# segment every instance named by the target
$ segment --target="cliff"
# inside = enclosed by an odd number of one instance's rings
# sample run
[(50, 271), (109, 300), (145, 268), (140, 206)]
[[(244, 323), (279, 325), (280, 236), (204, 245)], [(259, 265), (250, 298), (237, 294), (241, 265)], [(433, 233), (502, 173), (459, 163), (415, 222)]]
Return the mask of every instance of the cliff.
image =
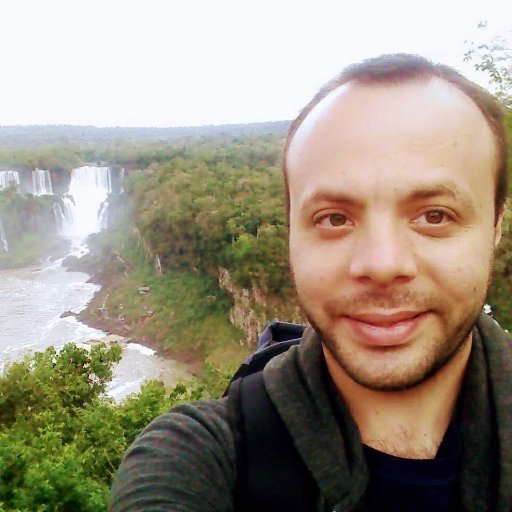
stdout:
[(291, 294), (287, 297), (265, 296), (258, 287), (242, 288), (234, 283), (229, 272), (226, 268), (219, 267), (219, 287), (227, 292), (234, 305), (230, 308), (229, 315), (230, 322), (236, 327), (242, 330), (244, 334), (244, 343), (249, 348), (254, 349), (259, 336), (265, 328), (267, 324), (275, 320), (282, 320), (290, 322), (305, 323), (306, 321), (295, 296)]

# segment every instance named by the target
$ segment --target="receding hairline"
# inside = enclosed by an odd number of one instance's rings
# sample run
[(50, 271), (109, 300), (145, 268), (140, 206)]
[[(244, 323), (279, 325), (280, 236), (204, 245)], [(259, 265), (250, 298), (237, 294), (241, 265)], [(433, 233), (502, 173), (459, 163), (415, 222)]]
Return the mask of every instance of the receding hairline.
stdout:
[(357, 92), (362, 90), (363, 94), (370, 93), (374, 90), (391, 90), (409, 86), (423, 86), (426, 88), (433, 84), (438, 84), (447, 86), (447, 94), (460, 98), (481, 120), (483, 124), (489, 131), (494, 151), (495, 172), (498, 166), (498, 155), (499, 149), (493, 128), (475, 101), (455, 84), (436, 75), (422, 74), (423, 75), (414, 76), (402, 81), (384, 81), (374, 82), (367, 80), (359, 80), (355, 79), (341, 84), (331, 90), (316, 103), (312, 107), (302, 118), (288, 138), (284, 156), (286, 169), (288, 166), (288, 157), (296, 136), (303, 128), (306, 123), (313, 129), (315, 124), (322, 114), (332, 108), (337, 109), (335, 104), (339, 101), (348, 101), (342, 97), (354, 90)]
[(349, 84), (378, 87), (380, 85), (398, 85), (407, 83), (427, 81), (436, 78), (452, 85), (472, 101), (482, 114), (493, 135), (496, 156), (495, 161), (496, 184), (495, 195), (495, 203), (496, 219), (500, 210), (506, 203), (508, 187), (507, 161), (508, 157), (507, 138), (504, 123), (504, 113), (503, 108), (500, 104), (488, 91), (466, 78), (456, 70), (443, 64), (436, 64), (425, 58), (418, 55), (406, 54), (391, 54), (369, 59), (347, 67), (341, 73), (325, 84), (301, 111), (290, 127), (286, 140), (283, 155), (282, 166), (285, 185), (285, 195), (286, 209), (289, 217), (289, 193), (287, 163), (288, 151), (295, 134), (304, 121), (324, 98), (344, 85)]

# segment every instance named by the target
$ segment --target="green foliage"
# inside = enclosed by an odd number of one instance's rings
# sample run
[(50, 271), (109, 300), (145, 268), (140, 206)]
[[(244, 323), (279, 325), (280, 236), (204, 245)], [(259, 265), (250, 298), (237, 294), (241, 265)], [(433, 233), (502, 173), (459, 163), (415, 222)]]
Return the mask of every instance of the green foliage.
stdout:
[(183, 401), (198, 400), (210, 395), (204, 389), (196, 384), (178, 385), (169, 394), (160, 382), (148, 381), (138, 394), (130, 396), (122, 404), (116, 404), (104, 396), (105, 389), (112, 376), (113, 365), (120, 359), (121, 349), (115, 345), (108, 349), (101, 345), (93, 347), (88, 351), (70, 343), (59, 352), (53, 348), (28, 356), (21, 362), (11, 364), (0, 378), (0, 510), (9, 511), (74, 512), (98, 512), (105, 511), (112, 478), (127, 447), (150, 421), (174, 405)]
[[(512, 52), (511, 33), (496, 36), (489, 41), (477, 44), (478, 43), (471, 42), (464, 56), (464, 61), (473, 61), (475, 69), (486, 73), (494, 87), (496, 95), (508, 109), (512, 109)], [(487, 26), (487, 22), (483, 21), (478, 24), (478, 28), (485, 30)]]
[[(472, 61), (476, 70), (486, 73), (495, 89), (496, 96), (501, 100), (505, 107), (505, 122), (509, 143), (512, 139), (512, 61), (511, 32), (493, 38), (489, 41), (478, 44), (470, 43), (464, 57), (465, 61)], [(503, 235), (499, 246), (496, 252), (492, 286), (489, 294), (488, 301), (496, 318), (502, 326), (512, 332), (512, 310), (510, 306), (510, 299), (512, 295), (512, 214), (509, 200), (503, 226)], [(512, 166), (510, 143), (509, 145), (509, 199), (512, 186), (510, 178)], [(485, 30), (488, 22), (483, 21), (479, 23), (478, 28)]]
[(287, 257), (287, 245), (286, 241), (287, 231), (285, 225), (277, 225), (263, 224), (258, 227), (256, 236), (242, 232), (226, 251), (230, 263), (229, 267), (232, 271), (234, 280), (244, 287), (249, 287), (258, 283), (263, 289), (278, 293), (290, 286), (290, 280)]
[(150, 166), (147, 171), (132, 176), (126, 188), (135, 209), (135, 222), (154, 253), (159, 255), (164, 266), (198, 270), (217, 277), (219, 265), (229, 269), (238, 285), (255, 286), (269, 293), (280, 293), (292, 286), (287, 262), (286, 223), (283, 208), (284, 193), (280, 168), (281, 140), (271, 137), (251, 140), (239, 140), (230, 144), (212, 145), (208, 143), (186, 148), (164, 163)]
[[(103, 346), (93, 347), (89, 352), (69, 343), (58, 353), (52, 346), (43, 352), (27, 356), (24, 361), (11, 364), (0, 379), (0, 502), (6, 510), (91, 511), (100, 510), (106, 501), (109, 480), (92, 473), (87, 462), (90, 452), (101, 439), (97, 432), (87, 441), (83, 428), (93, 407), (102, 407), (101, 396), (112, 375), (112, 365), (120, 359), (120, 348), (116, 346), (106, 350)], [(106, 419), (102, 418), (95, 430), (100, 430)]]
[(221, 367), (215, 365), (211, 363), (206, 363), (201, 376), (201, 382), (207, 391), (208, 395), (212, 398), (217, 398), (221, 397), (228, 386), (231, 379), (235, 373), (239, 365), (237, 364), (231, 364)]
[(505, 219), (503, 225), (503, 234), (502, 239), (496, 253), (493, 281), (489, 296), (488, 301), (498, 322), (505, 328), (512, 332), (512, 310), (510, 302), (512, 295), (512, 211), (509, 209), (506, 213)]
[(112, 364), (120, 360), (120, 349), (117, 345), (106, 351), (94, 346), (90, 352), (68, 343), (58, 354), (54, 347), (49, 347), (43, 352), (27, 356), (23, 362), (10, 364), (0, 381), (0, 426), (9, 426), (21, 417), (33, 415), (51, 409), (55, 411), (67, 410), (89, 404), (105, 391), (105, 386), (112, 376)]

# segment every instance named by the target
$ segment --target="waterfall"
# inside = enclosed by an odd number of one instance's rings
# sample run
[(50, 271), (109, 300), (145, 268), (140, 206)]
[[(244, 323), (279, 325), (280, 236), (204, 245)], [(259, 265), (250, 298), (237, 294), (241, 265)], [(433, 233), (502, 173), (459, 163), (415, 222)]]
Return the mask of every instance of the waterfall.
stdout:
[(0, 219), (0, 247), (3, 248), (4, 252), (8, 252), (9, 250), (8, 244), (4, 228), (1, 217)]
[(64, 197), (61, 203), (54, 203), (54, 212), (59, 232), (65, 236), (77, 240), (83, 240), (89, 235), (99, 231), (106, 226), (107, 220), (108, 197), (112, 190), (110, 168), (106, 167), (84, 166), (72, 170), (70, 183), (68, 191), (68, 197)]
[(37, 196), (48, 195), (53, 195), (51, 179), (49, 171), (36, 168), (32, 173), (33, 194)]
[(68, 197), (63, 197), (60, 203), (53, 203), (53, 208), (56, 225), (58, 234), (67, 238), (73, 238), (73, 227), (74, 223), (73, 212), (73, 201)]
[(102, 204), (100, 208), (99, 216), (99, 220), (98, 221), (100, 229), (107, 229), (108, 227), (108, 211), (109, 201), (105, 200)]
[(20, 184), (20, 180), (19, 173), (16, 171), (8, 170), (0, 171), (0, 190), (8, 188), (13, 183), (19, 192)]
[(125, 170), (123, 167), (120, 172), (119, 178), (120, 186), (119, 194), (124, 194), (124, 189), (123, 185), (125, 174)]

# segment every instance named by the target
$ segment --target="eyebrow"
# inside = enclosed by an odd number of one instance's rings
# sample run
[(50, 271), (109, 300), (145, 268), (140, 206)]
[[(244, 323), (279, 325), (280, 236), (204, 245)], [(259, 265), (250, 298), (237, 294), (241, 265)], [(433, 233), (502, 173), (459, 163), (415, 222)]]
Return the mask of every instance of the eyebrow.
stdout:
[(307, 209), (312, 205), (321, 202), (335, 203), (339, 204), (342, 203), (357, 208), (364, 208), (364, 202), (347, 193), (344, 192), (326, 189), (319, 189), (311, 193), (306, 195), (303, 201), (303, 205), (301, 209)]
[(412, 190), (405, 198), (405, 202), (411, 202), (438, 197), (448, 197), (458, 202), (464, 208), (472, 212), (475, 212), (475, 206), (469, 194), (464, 191), (455, 181), (449, 180), (443, 182), (424, 185)]
[(457, 200), (465, 197), (465, 195), (457, 184), (452, 181), (448, 181), (440, 183), (428, 184), (414, 189), (408, 194), (406, 199), (412, 200), (421, 199), (427, 199), (432, 197), (447, 196)]
[[(447, 180), (439, 183), (428, 183), (417, 187), (408, 193), (401, 201), (406, 203), (439, 197), (449, 197), (458, 202), (469, 210), (474, 211), (475, 207), (469, 195), (461, 189), (455, 181), (451, 180)], [(338, 204), (342, 204), (359, 209), (363, 209), (365, 205), (364, 201), (359, 199), (347, 192), (328, 189), (318, 189), (305, 196), (301, 209), (308, 209), (310, 206), (319, 202), (325, 202)]]

